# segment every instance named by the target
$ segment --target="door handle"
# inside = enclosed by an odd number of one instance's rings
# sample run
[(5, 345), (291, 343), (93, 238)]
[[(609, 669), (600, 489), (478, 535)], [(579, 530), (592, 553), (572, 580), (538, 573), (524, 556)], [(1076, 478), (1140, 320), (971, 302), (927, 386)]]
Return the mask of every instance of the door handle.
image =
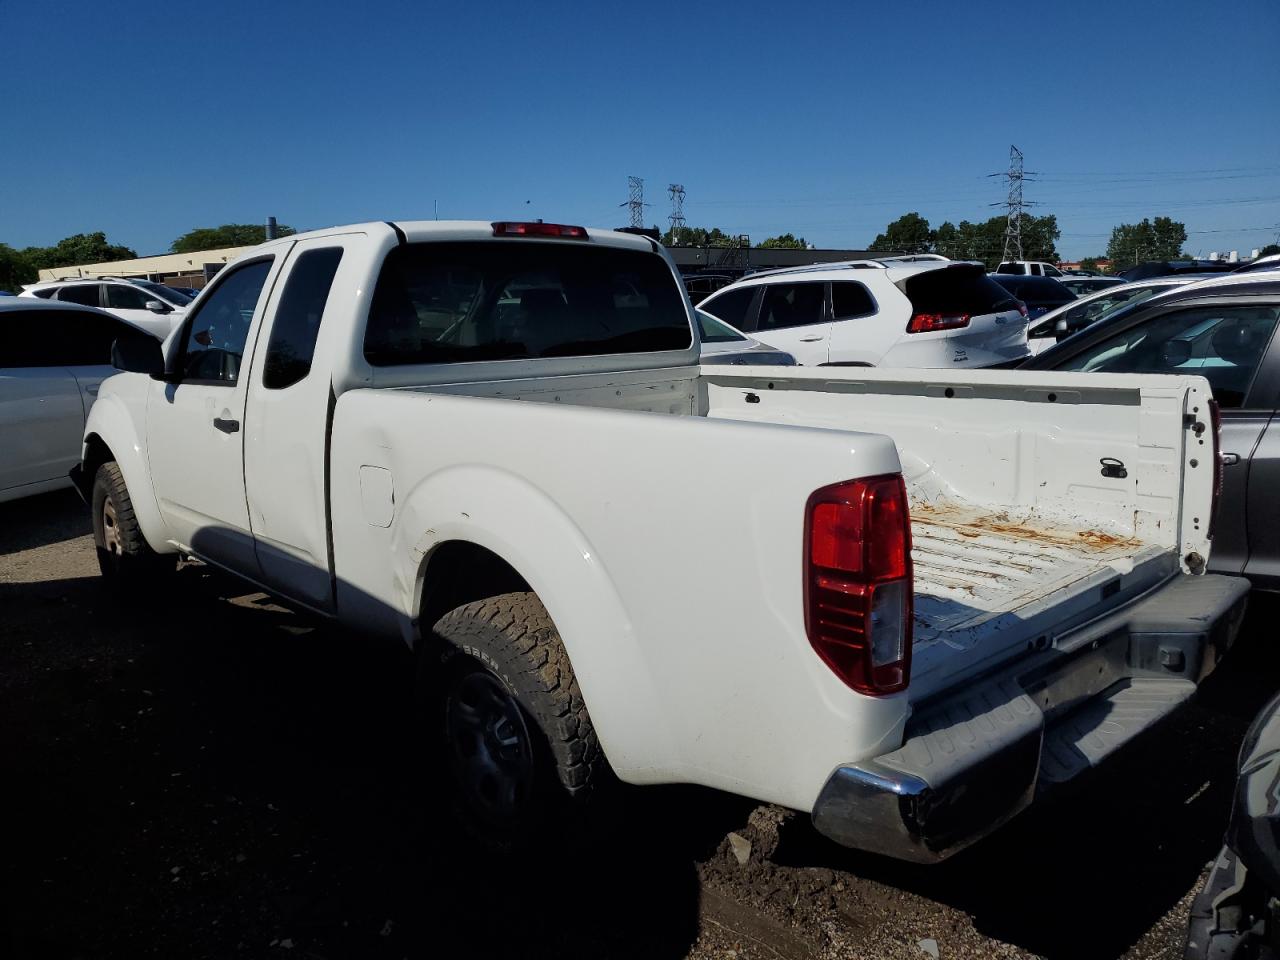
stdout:
[(1235, 453), (1220, 453), (1220, 462), (1225, 466), (1238, 464), (1240, 461), (1240, 456)]
[(225, 433), (232, 433), (236, 432), (241, 428), (238, 420), (215, 417), (212, 422), (216, 429)]
[(85, 389), (88, 394), (92, 396), (96, 396), (99, 393), (100, 385), (94, 384), (86, 387)]
[(821, 336), (817, 336), (813, 337), (806, 337), (800, 338), (800, 342), (818, 342), (824, 340), (825, 338)]

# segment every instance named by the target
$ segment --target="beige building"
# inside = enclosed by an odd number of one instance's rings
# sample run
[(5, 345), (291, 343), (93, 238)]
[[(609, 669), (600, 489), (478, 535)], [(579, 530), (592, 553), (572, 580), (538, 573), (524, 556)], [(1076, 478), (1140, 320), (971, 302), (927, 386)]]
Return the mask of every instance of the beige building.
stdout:
[(246, 245), (191, 253), (167, 254), (117, 261), (39, 270), (39, 281), (47, 281), (75, 278), (120, 277), (143, 278), (180, 287), (202, 287), (226, 264), (251, 248)]

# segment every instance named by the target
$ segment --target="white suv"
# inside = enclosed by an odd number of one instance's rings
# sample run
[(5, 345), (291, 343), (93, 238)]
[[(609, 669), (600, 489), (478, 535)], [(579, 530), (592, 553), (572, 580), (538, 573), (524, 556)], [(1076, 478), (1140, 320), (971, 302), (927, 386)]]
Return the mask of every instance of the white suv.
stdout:
[(102, 308), (154, 334), (162, 339), (181, 322), (191, 298), (163, 284), (141, 279), (95, 278), (43, 282), (25, 286), (19, 296), (61, 301)]
[(935, 254), (817, 265), (756, 273), (713, 294), (698, 307), (765, 344), (792, 354), (799, 364), (905, 367), (982, 367), (1015, 363), (1028, 356), (1026, 311), (1022, 304), (991, 279), (980, 264), (950, 261)]

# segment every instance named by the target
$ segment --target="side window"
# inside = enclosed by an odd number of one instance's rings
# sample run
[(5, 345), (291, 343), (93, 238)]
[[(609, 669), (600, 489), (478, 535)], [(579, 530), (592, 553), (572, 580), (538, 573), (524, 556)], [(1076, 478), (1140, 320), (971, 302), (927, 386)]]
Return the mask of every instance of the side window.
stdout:
[(807, 282), (808, 283), (772, 284), (767, 287), (761, 307), (757, 330), (764, 331), (822, 323), (824, 318), (825, 282)]
[(849, 319), (871, 315), (876, 312), (876, 305), (868, 289), (861, 283), (849, 281), (836, 281), (831, 284), (832, 306), (834, 320)]
[(95, 307), (99, 306), (99, 284), (74, 284), (59, 288), (58, 299), (62, 301)]
[(703, 303), (700, 308), (727, 323), (742, 330), (748, 319), (747, 314), (758, 289), (755, 285), (738, 288), (721, 293), (712, 299)]
[(158, 298), (137, 287), (122, 283), (109, 283), (105, 284), (107, 308), (144, 310), (147, 301)]
[(112, 343), (119, 338), (149, 336), (115, 318), (86, 311), (64, 310), (41, 310), (5, 314), (6, 336), (0, 344), (0, 367), (109, 366)]
[(66, 313), (67, 328), (65, 346), (66, 358), (63, 362), (70, 366), (110, 366), (112, 344), (118, 339), (133, 339), (148, 338), (150, 335), (115, 318), (104, 315), (85, 312), (71, 312)]
[(183, 354), (180, 362), (183, 379), (223, 385), (232, 385), (237, 381), (250, 325), (272, 263), (270, 258), (246, 264), (221, 278), (216, 288), (205, 297), (198, 311), (185, 323)]
[(58, 292), (58, 288), (54, 287), (33, 291), (34, 296), (41, 299), (51, 299)]
[(1273, 306), (1241, 306), (1196, 307), (1156, 317), (1094, 345), (1057, 367), (1063, 370), (1139, 373), (1185, 373), (1203, 375), (1209, 382), (1215, 397), (1224, 409), (1242, 406), (1260, 362), (1274, 333), (1280, 308)]
[(270, 389), (280, 389), (291, 386), (305, 378), (310, 370), (322, 316), (343, 250), (336, 247), (311, 250), (302, 253), (292, 267), (275, 314), (264, 364), (263, 385)]

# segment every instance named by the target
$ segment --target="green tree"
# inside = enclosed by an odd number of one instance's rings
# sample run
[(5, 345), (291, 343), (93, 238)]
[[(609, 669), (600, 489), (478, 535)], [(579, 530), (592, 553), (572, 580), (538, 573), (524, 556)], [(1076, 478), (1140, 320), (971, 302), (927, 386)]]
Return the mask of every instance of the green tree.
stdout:
[(64, 238), (51, 247), (28, 247), (21, 252), (34, 269), (47, 269), (137, 258), (137, 254), (132, 248), (108, 243), (104, 231), (85, 234), (79, 234)]
[(0, 243), (0, 289), (17, 293), (24, 284), (35, 282), (38, 277), (37, 269), (33, 266), (23, 251), (19, 251), (6, 244)]
[(759, 244), (759, 248), (778, 249), (807, 249), (808, 245), (802, 236), (798, 238), (789, 232), (775, 237), (768, 238)]
[[(217, 227), (196, 228), (174, 240), (170, 248), (173, 253), (189, 253), (228, 247), (258, 245), (266, 240), (265, 226), (258, 224), (225, 224)], [(277, 226), (277, 236), (288, 236), (297, 232), (292, 228), (282, 224)]]
[[(1003, 256), (1007, 217), (997, 216), (980, 223), (962, 221), (957, 225), (946, 220), (934, 232), (932, 251), (955, 260), (981, 261), (989, 269), (998, 265)], [(1024, 214), (1020, 224), (1024, 259), (1056, 262), (1059, 258), (1055, 247), (1061, 233), (1054, 214), (1037, 217)]]
[(1166, 217), (1157, 217), (1153, 220), (1145, 218), (1137, 224), (1120, 224), (1113, 229), (1107, 249), (1107, 257), (1113, 261), (1113, 270), (1118, 272), (1142, 262), (1175, 260), (1185, 258), (1181, 248), (1187, 238), (1185, 224)]
[(661, 243), (665, 246), (690, 246), (727, 247), (736, 245), (737, 237), (724, 232), (719, 228), (708, 229), (701, 227), (678, 227), (674, 232), (670, 229), (663, 235)]
[(1085, 257), (1080, 262), (1080, 269), (1085, 271), (1094, 272), (1100, 272), (1098, 262), (1099, 258), (1095, 257)]
[(927, 253), (933, 248), (935, 237), (928, 220), (920, 216), (919, 212), (910, 212), (889, 223), (883, 233), (877, 235), (869, 248), (873, 251), (903, 253)]
[(1280, 244), (1268, 244), (1259, 250), (1259, 257), (1280, 254)]

